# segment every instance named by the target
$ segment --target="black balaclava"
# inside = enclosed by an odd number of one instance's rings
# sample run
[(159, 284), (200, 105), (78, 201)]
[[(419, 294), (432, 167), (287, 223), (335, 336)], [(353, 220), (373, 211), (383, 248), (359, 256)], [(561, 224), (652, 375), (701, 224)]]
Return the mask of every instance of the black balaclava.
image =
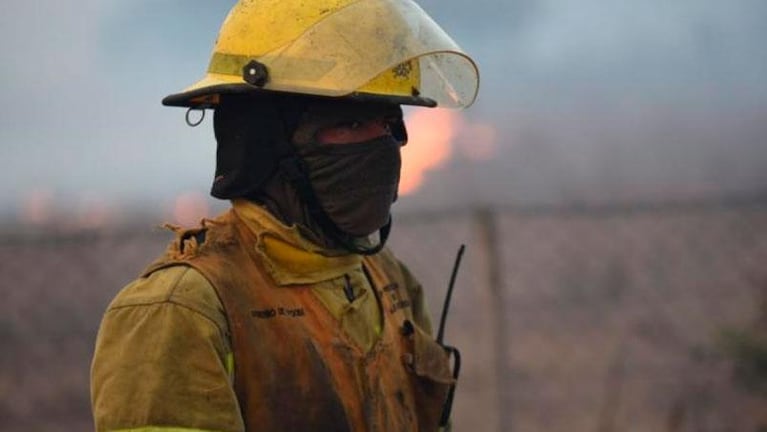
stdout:
[(248, 197), (258, 192), (277, 170), (279, 160), (292, 153), (288, 138), (297, 124), (300, 113), (293, 113), (286, 105), (283, 110), (284, 97), (271, 93), (261, 93), (253, 95), (222, 95), (220, 104), (214, 110), (214, 132), (217, 143), (217, 155), (215, 176), (210, 195), (222, 199), (230, 199)]
[[(226, 97), (216, 110), (214, 121), (218, 143), (217, 168), (212, 194), (220, 199), (247, 198), (265, 205), (284, 223), (297, 225), (313, 240), (328, 248), (341, 248), (351, 252), (366, 254), (375, 253), (383, 247), (390, 224), (389, 208), (396, 198), (400, 167), (400, 147), (406, 140), (401, 109), (395, 105), (344, 101), (270, 94), (258, 101), (246, 96)], [(364, 142), (343, 144), (319, 144), (315, 138), (316, 132), (322, 128), (341, 124), (358, 122), (382, 116), (391, 124), (392, 134)], [(380, 233), (379, 244), (371, 247), (366, 237), (376, 231)]]

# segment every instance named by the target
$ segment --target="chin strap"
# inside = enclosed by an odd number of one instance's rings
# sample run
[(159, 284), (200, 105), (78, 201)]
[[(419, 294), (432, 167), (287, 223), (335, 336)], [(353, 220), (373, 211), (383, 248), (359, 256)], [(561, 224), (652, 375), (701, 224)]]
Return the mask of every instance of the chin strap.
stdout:
[(314, 192), (310, 182), (307, 169), (302, 159), (296, 155), (291, 155), (281, 160), (279, 166), (280, 172), (296, 189), (302, 201), (306, 204), (310, 215), (323, 231), (332, 240), (350, 252), (363, 255), (373, 255), (382, 250), (390, 234), (392, 219), (390, 214), (386, 224), (379, 229), (379, 243), (371, 247), (362, 247), (355, 241), (355, 237), (348, 235), (339, 229), (322, 208)]

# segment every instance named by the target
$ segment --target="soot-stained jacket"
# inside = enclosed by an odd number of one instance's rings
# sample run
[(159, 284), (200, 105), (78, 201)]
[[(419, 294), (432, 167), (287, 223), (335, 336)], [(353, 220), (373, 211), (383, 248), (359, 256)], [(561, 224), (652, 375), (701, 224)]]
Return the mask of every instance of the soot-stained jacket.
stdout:
[(386, 250), (371, 257), (337, 254), (322, 249), (303, 238), (297, 228), (284, 226), (264, 209), (247, 201), (235, 201), (232, 209), (216, 219), (204, 221), (201, 227), (178, 231), (165, 254), (118, 294), (106, 311), (98, 335), (92, 367), (92, 404), (97, 431), (395, 431), (435, 431), (450, 379), (445, 351), (430, 338), (431, 329), (420, 286), (407, 269)]

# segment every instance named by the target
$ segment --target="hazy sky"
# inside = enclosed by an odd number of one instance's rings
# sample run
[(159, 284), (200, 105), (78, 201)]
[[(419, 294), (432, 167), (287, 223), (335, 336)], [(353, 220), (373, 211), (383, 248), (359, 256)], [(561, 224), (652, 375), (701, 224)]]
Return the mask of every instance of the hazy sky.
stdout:
[[(420, 3), (478, 62), (482, 75), (479, 99), (473, 108), (463, 114), (467, 121), (488, 124), (496, 129), (496, 158), (482, 163), (457, 158), (428, 174), (420, 193), (404, 199), (443, 207), (457, 189), (480, 200), (528, 202), (671, 193), (767, 189), (767, 184), (767, 78), (767, 2), (756, 0), (717, 1), (695, 0), (620, 2), (605, 0), (567, 0), (475, 1), (431, 0)], [(232, 2), (192, 0), (79, 0), (76, 6), (55, 0), (5, 0), (0, 18), (0, 88), (5, 102), (0, 110), (1, 179), (0, 216), (12, 214), (27, 194), (44, 191), (66, 200), (162, 200), (184, 191), (209, 189), (215, 149), (209, 120), (195, 130), (184, 125), (184, 110), (161, 107), (160, 98), (191, 83), (203, 75), (218, 28)], [(472, 134), (463, 133), (461, 139), (471, 144)]]

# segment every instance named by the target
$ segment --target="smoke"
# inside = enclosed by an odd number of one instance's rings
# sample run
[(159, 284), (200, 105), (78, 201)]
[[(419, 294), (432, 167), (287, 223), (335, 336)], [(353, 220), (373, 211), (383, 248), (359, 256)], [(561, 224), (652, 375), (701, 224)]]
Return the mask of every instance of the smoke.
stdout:
[(183, 226), (196, 226), (204, 218), (210, 216), (210, 211), (207, 196), (199, 192), (186, 192), (176, 197), (173, 207), (172, 215), (175, 222)]
[[(408, 116), (412, 140), (405, 149), (402, 205), (415, 200), (439, 207), (479, 200), (503, 203), (677, 195), (688, 190), (699, 194), (767, 189), (763, 166), (767, 165), (765, 119), (767, 108), (767, 61), (762, 42), (767, 39), (767, 3), (757, 0), (730, 2), (695, 0), (633, 2), (538, 0), (464, 2), (425, 0), (421, 4), (477, 61), (482, 74), (479, 98), (471, 110), (457, 115), (430, 110)], [(183, 111), (160, 106), (159, 99), (195, 81), (204, 73), (219, 26), (232, 2), (206, 2), (202, 0), (80, 1), (77, 6), (51, 0), (10, 0), (0, 18), (0, 89), (7, 103), (0, 105), (0, 150), (3, 161), (0, 218), (25, 214), (29, 198), (44, 189), (54, 203), (75, 212), (99, 202), (166, 202), (169, 208), (180, 193), (208, 190), (216, 148), (209, 121), (194, 130), (183, 124)]]

